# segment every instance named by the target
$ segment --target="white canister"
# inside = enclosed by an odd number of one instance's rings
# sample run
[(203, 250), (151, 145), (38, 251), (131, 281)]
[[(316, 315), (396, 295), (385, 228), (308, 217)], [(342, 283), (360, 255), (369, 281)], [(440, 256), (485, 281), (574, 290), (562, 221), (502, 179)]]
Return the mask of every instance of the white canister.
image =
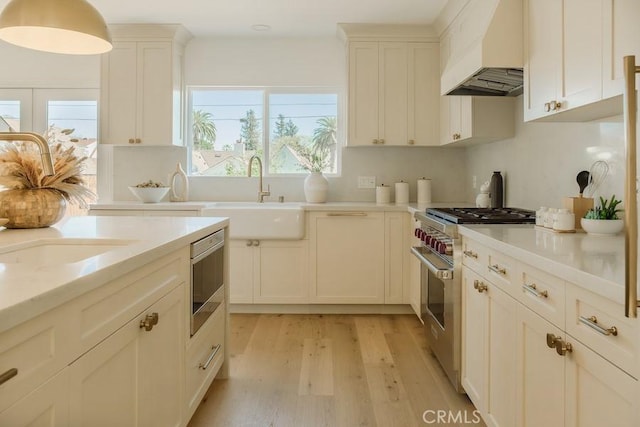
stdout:
[(555, 219), (553, 223), (553, 229), (560, 231), (570, 231), (574, 230), (575, 224), (575, 215), (568, 209), (560, 208), (555, 216)]
[(382, 184), (376, 187), (376, 203), (379, 204), (387, 204), (391, 202), (391, 189), (390, 187), (383, 184)]
[(422, 204), (431, 203), (432, 199), (431, 192), (431, 179), (427, 179), (423, 177), (417, 180), (417, 203)]
[(547, 207), (541, 207), (540, 209), (536, 211), (536, 216), (535, 225), (543, 227), (547, 213), (548, 210)]
[(409, 184), (403, 181), (395, 184), (395, 204), (409, 204)]
[(553, 223), (555, 219), (555, 217), (557, 213), (557, 209), (555, 208), (549, 208), (545, 217), (544, 223), (544, 227), (547, 228), (553, 228)]

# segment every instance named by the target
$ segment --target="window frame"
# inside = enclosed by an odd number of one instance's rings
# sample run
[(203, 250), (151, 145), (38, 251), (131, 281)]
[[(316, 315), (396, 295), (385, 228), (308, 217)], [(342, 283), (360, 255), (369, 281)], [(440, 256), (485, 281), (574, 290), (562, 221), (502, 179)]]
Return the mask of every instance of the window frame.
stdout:
[[(308, 172), (302, 171), (298, 173), (272, 173), (270, 169), (270, 134), (272, 130), (270, 124), (269, 97), (273, 94), (335, 94), (337, 98), (336, 105), (337, 128), (336, 135), (337, 144), (336, 149), (336, 172), (330, 173), (326, 172), (322, 173), (328, 177), (340, 177), (342, 173), (342, 149), (344, 145), (346, 128), (345, 123), (343, 88), (335, 86), (227, 86), (205, 85), (186, 85), (187, 99), (185, 113), (186, 117), (184, 121), (186, 125), (185, 134), (186, 146), (188, 150), (188, 170), (191, 172), (193, 143), (192, 120), (193, 91), (206, 90), (219, 91), (223, 90), (234, 91), (262, 91), (263, 115), (261, 133), (263, 152), (263, 176), (273, 178), (299, 178), (308, 176)], [(247, 178), (244, 176), (212, 176), (192, 175), (188, 172), (190, 176), (196, 176), (200, 178)]]

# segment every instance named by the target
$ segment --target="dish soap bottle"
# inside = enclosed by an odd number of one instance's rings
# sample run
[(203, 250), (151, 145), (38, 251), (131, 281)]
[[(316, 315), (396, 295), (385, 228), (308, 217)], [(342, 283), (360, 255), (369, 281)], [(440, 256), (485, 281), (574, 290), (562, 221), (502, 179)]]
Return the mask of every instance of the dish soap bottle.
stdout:
[(490, 194), (491, 192), (490, 207), (493, 208), (503, 208), (503, 180), (500, 171), (494, 171), (490, 181)]
[(182, 168), (180, 163), (178, 161), (176, 171), (170, 176), (169, 183), (171, 187), (171, 195), (170, 200), (173, 202), (184, 202), (188, 201), (188, 192), (189, 194), (188, 180), (187, 176), (185, 172)]

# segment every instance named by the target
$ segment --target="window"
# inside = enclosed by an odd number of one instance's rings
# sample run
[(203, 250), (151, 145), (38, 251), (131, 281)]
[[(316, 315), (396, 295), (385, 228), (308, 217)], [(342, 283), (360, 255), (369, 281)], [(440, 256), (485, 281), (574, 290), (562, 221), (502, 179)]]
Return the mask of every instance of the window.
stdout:
[(339, 118), (337, 90), (315, 89), (285, 89), (279, 88), (249, 89), (199, 87), (189, 89), (189, 137), (191, 152), (190, 173), (194, 175), (213, 176), (247, 176), (248, 160), (255, 154), (263, 160), (265, 173), (272, 175), (299, 175), (308, 170), (320, 170), (329, 174), (338, 174), (339, 157), (338, 118)]
[(16, 132), (20, 131), (20, 101), (16, 100), (0, 100), (0, 132)]

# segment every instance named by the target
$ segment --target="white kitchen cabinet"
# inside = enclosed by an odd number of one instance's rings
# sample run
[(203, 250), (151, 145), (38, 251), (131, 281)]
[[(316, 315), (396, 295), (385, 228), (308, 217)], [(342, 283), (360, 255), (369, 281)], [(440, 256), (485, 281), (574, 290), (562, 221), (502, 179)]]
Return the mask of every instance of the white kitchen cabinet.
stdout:
[(405, 230), (405, 218), (408, 214), (404, 212), (385, 212), (384, 216), (385, 224), (385, 285), (385, 303), (390, 304), (403, 304), (403, 299), (404, 261), (406, 257)]
[(437, 145), (438, 126), (439, 62), (438, 44), (395, 41), (351, 41), (349, 45), (349, 135), (348, 144), (352, 146), (389, 145), (399, 146), (426, 145)]
[[(94, 348), (70, 365), (69, 372), (70, 425), (110, 426), (117, 425), (141, 426), (156, 425), (181, 426), (184, 395), (184, 346), (179, 344), (185, 341), (184, 333), (186, 329), (184, 324), (185, 292), (183, 287), (177, 287)], [(140, 322), (151, 322), (151, 329), (147, 330)], [(157, 314), (157, 324), (151, 319)]]
[(362, 304), (383, 304), (385, 297), (385, 228), (384, 213), (378, 212), (335, 211), (337, 212), (312, 212), (309, 216), (310, 237), (309, 241), (310, 263), (310, 303)]
[(470, 398), (481, 413), (489, 426), (515, 426), (515, 392), (516, 388), (515, 377), (506, 373), (516, 371), (516, 355), (511, 349), (516, 345), (516, 301), (492, 283), (468, 268), (463, 266), (463, 347), (462, 384)]
[[(605, 6), (602, 17), (604, 25), (604, 65), (603, 98), (608, 98), (622, 94), (624, 89), (623, 56), (636, 55), (636, 65), (640, 60), (640, 26), (637, 21), (640, 14), (640, 3), (636, 0), (608, 0), (604, 2)], [(640, 87), (640, 74), (636, 74), (636, 87)]]
[(229, 244), (230, 252), (230, 282), (231, 286), (230, 303), (308, 303), (308, 271), (307, 266), (308, 240), (285, 240), (281, 241), (269, 240), (231, 240)]
[(189, 36), (185, 29), (178, 25), (115, 25), (110, 27), (113, 39), (113, 51), (102, 55), (101, 74), (101, 114), (100, 143), (112, 144), (141, 143), (155, 145), (182, 145), (182, 61), (184, 45)]
[(474, 142), (480, 143), (505, 139), (515, 136), (515, 98), (501, 97), (442, 96), (440, 102), (440, 141), (441, 145), (465, 142), (465, 143)]

